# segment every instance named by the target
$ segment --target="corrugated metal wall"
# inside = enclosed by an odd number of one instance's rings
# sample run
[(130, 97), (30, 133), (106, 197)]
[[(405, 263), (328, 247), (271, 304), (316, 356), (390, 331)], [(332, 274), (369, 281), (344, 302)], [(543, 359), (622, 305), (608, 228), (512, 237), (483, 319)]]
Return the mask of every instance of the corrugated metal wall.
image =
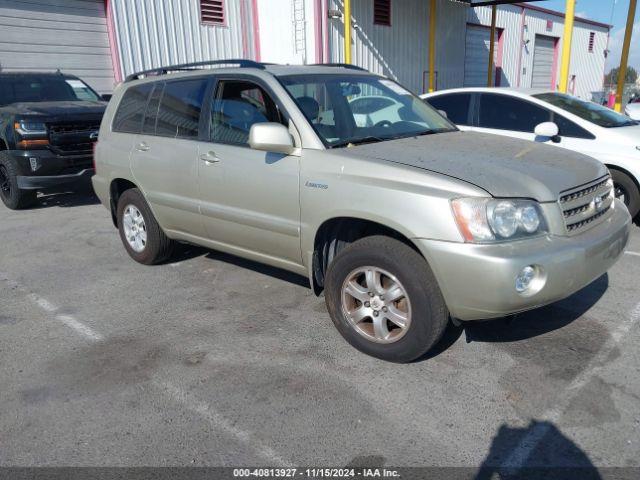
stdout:
[[(418, 93), (424, 92), (428, 66), (429, 2), (422, 0), (407, 0), (392, 2), (391, 27), (373, 24), (373, 0), (352, 0), (352, 14), (355, 27), (353, 35), (353, 62), (358, 65), (397, 80), (407, 87)], [(438, 89), (462, 87), (464, 59), (465, 28), (467, 9), (466, 5), (446, 0), (439, 0), (437, 7), (438, 11), (436, 68)], [(331, 62), (344, 62), (343, 37), (344, 29), (343, 18), (331, 20), (329, 29)], [(343, 0), (330, 0), (329, 9), (343, 11)]]
[[(561, 39), (559, 47), (561, 53), (564, 24), (564, 17), (531, 9), (524, 9), (526, 14), (524, 21), (524, 41), (528, 43), (520, 49), (520, 42), (522, 26), (522, 6), (503, 5), (498, 8), (497, 26), (505, 29), (503, 68), (508, 84), (503, 86), (530, 88), (532, 84), (532, 76), (536, 35), (544, 35)], [(608, 28), (576, 20), (572, 46), (571, 75), (576, 75), (575, 88), (575, 95), (590, 100), (594, 92), (602, 89), (605, 64), (605, 51), (607, 47), (608, 35)], [(490, 26), (491, 7), (479, 7), (469, 10), (468, 22)], [(588, 49), (590, 32), (595, 32), (594, 51), (590, 53)], [(521, 76), (518, 70), (520, 50), (522, 50)], [(551, 23), (551, 29), (547, 29), (549, 20)], [(558, 63), (558, 76), (560, 67)]]
[(111, 6), (123, 76), (143, 70), (161, 66), (192, 62), (230, 58), (255, 58), (252, 19), (253, 12), (250, 0), (225, 0), (227, 24), (223, 26), (205, 25), (200, 23), (199, 0), (173, 0), (169, 1), (145, 0), (111, 0)]

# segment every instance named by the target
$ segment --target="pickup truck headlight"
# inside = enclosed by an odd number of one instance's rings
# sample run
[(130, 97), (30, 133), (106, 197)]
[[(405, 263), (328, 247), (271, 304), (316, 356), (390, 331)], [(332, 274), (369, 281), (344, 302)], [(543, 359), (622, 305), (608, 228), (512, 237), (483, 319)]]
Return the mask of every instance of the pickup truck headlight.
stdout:
[(42, 137), (47, 135), (47, 129), (45, 124), (41, 122), (19, 121), (21, 122), (15, 122), (15, 131), (24, 137)]
[(522, 199), (463, 198), (453, 200), (451, 204), (455, 219), (460, 231), (467, 242), (480, 243), (492, 243), (534, 236), (547, 231), (546, 223), (539, 204), (535, 201)]

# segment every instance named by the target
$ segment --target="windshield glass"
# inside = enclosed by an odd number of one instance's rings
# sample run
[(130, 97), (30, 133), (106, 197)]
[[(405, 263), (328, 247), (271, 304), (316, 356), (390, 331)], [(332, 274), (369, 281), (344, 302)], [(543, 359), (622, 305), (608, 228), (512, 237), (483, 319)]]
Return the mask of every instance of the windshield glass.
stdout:
[(323, 141), (329, 148), (337, 148), (346, 146), (435, 133), (455, 131), (456, 127), (417, 97), (393, 81), (373, 76), (353, 75), (299, 75), (280, 77), (281, 81)]
[(88, 85), (76, 78), (71, 78), (60, 75), (7, 75), (0, 77), (0, 106), (22, 102), (68, 101), (93, 101), (100, 100), (98, 96)]
[(567, 111), (583, 119), (605, 128), (612, 128), (628, 126), (637, 124), (637, 122), (606, 107), (590, 102), (584, 101), (569, 95), (558, 93), (535, 94), (534, 97)]

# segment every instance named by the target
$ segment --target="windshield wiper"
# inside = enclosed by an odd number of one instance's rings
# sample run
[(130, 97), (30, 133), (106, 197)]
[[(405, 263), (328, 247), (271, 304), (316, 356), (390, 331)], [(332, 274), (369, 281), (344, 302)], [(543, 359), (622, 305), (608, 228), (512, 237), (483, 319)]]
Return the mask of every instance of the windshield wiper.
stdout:
[(370, 143), (375, 143), (385, 141), (391, 139), (389, 138), (374, 136), (369, 135), (369, 136), (362, 137), (349, 139), (332, 145), (330, 148), (343, 148), (351, 145), (355, 146)]

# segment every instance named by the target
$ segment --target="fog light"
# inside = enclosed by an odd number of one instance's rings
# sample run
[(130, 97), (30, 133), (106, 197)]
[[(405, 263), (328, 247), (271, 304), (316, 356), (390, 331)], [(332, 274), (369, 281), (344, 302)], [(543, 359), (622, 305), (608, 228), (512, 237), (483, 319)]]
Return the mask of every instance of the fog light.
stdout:
[(516, 291), (519, 293), (523, 293), (529, 289), (532, 283), (536, 277), (537, 272), (535, 266), (528, 266), (523, 268), (519, 274), (516, 278), (515, 285)]

